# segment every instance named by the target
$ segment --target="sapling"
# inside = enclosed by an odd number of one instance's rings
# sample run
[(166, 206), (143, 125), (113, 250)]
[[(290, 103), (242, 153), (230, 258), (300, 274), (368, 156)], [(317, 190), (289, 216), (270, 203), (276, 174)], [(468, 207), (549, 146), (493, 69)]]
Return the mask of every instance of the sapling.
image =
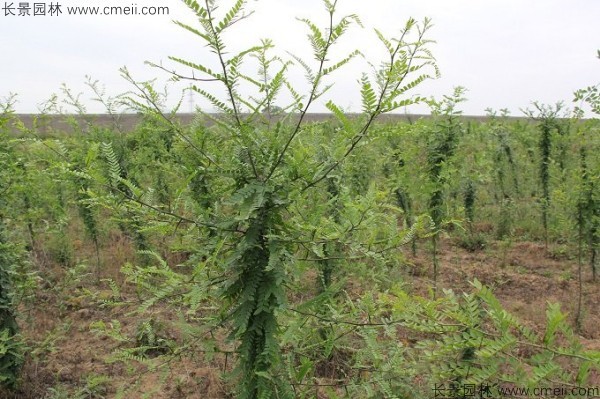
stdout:
[(100, 254), (99, 229), (97, 217), (92, 204), (90, 202), (90, 196), (88, 192), (89, 186), (89, 180), (85, 178), (75, 176), (74, 180), (76, 191), (76, 196), (78, 213), (83, 222), (86, 233), (92, 241), (94, 245), (96, 261), (96, 273), (99, 277), (100, 269)]
[[(339, 106), (329, 100), (326, 105), (343, 127), (336, 135), (341, 136), (333, 158), (318, 163), (311, 152), (299, 160), (294, 155), (303, 151), (302, 141), (308, 111), (329, 89), (328, 79), (331, 74), (361, 54), (351, 50), (346, 57), (334, 61), (331, 50), (351, 25), (361, 25), (356, 14), (337, 18), (337, 1), (324, 0), (328, 23), (324, 30), (308, 19), (300, 19), (308, 27), (314, 65), (291, 53), (292, 61), (304, 69), (309, 89), (305, 95), (287, 79), (286, 74), (293, 63), (271, 55), (273, 43), (265, 39), (256, 46), (237, 52), (229, 48), (223, 36), (233, 25), (249, 16), (245, 9), (246, 1), (238, 0), (224, 13), (219, 12), (216, 1), (183, 0), (197, 18), (198, 28), (178, 21), (179, 26), (200, 38), (214, 56), (216, 67), (173, 57), (169, 59), (194, 73), (186, 74), (152, 63), (156, 67), (166, 71), (175, 79), (192, 81), (191, 90), (210, 102), (220, 115), (205, 115), (227, 139), (218, 159), (194, 146), (205, 173), (212, 178), (220, 178), (225, 187), (211, 219), (201, 218), (203, 224), (209, 224), (216, 240), (225, 240), (231, 248), (226, 258), (222, 296), (232, 337), (237, 343), (237, 359), (238, 397), (252, 399), (293, 397), (292, 388), (280, 373), (282, 362), (278, 338), (280, 328), (278, 314), (285, 306), (287, 271), (293, 259), (295, 236), (299, 228), (286, 222), (300, 200), (323, 183), (329, 182), (329, 196), (336, 194), (331, 178), (369, 134), (376, 118), (380, 115), (419, 101), (419, 97), (405, 98), (406, 92), (438, 72), (424, 37), (430, 26), (428, 19), (422, 25), (410, 18), (398, 39), (388, 40), (380, 32), (376, 32), (388, 55), (373, 79), (366, 74), (359, 79), (363, 114), (358, 124), (352, 124)], [(280, 108), (287, 111), (275, 125), (270, 118), (278, 110), (273, 107), (280, 93), (287, 90), (292, 103)], [(258, 78), (246, 74), (242, 64), (251, 57), (260, 64)], [(322, 269), (323, 285), (329, 284), (331, 277), (330, 264)], [(209, 91), (211, 84), (221, 85), (223, 96)], [(257, 95), (246, 95), (242, 88), (256, 91)], [(149, 87), (139, 87), (143, 93), (150, 93)]]
[(538, 145), (540, 153), (539, 158), (539, 177), (542, 191), (541, 198), (542, 224), (544, 232), (544, 238), (545, 248), (548, 249), (548, 223), (551, 198), (550, 179), (550, 167), (554, 136), (553, 133), (559, 128), (559, 114), (563, 107), (561, 102), (555, 104), (554, 106), (546, 105), (535, 102), (533, 104), (537, 111), (529, 110), (524, 110), (525, 114), (538, 122), (538, 128), (540, 132), (540, 137)]
[[(404, 224), (405, 228), (412, 229), (416, 220), (413, 199), (409, 190), (409, 184), (404, 180), (413, 178), (409, 173), (410, 169), (406, 167), (406, 162), (404, 158), (407, 138), (399, 135), (397, 131), (398, 125), (393, 128), (390, 126), (387, 143), (392, 149), (389, 161), (383, 165), (383, 173), (386, 178), (395, 180), (394, 184), (392, 187), (392, 192), (396, 205), (403, 211)], [(411, 240), (411, 251), (413, 256), (416, 256), (417, 248), (417, 238), (415, 234)], [(411, 128), (413, 123), (409, 121)], [(402, 145), (402, 149), (398, 148)]]
[[(134, 192), (137, 187), (137, 182), (129, 176), (128, 167), (123, 153), (118, 156), (113, 143), (102, 143), (100, 147), (106, 166), (104, 170), (110, 191), (117, 195), (130, 199), (135, 198), (138, 193)], [(140, 216), (130, 210), (125, 208), (123, 217), (119, 217), (118, 224), (121, 231), (133, 241), (135, 248), (140, 255), (140, 259), (146, 262), (152, 260), (143, 253), (151, 249), (147, 237), (142, 231), (143, 222)], [(121, 152), (125, 152), (124, 144), (119, 143)]]
[(599, 232), (600, 216), (600, 202), (598, 199), (598, 185), (597, 187), (598, 175), (595, 176), (589, 165), (588, 152), (584, 143), (579, 150), (580, 168), (579, 166), (580, 178), (576, 208), (576, 221), (578, 232), (578, 258), (581, 266), (583, 255), (583, 245), (587, 244), (589, 251), (589, 262), (593, 281), (597, 280), (597, 268), (596, 261), (600, 238)]
[[(32, 215), (34, 208), (32, 201), (32, 194), (30, 188), (30, 184), (23, 184), (22, 186), (21, 195), (23, 203), (24, 211), (24, 215), (26, 222), (30, 242), (27, 249), (33, 253), (34, 253), (38, 247), (37, 242), (37, 235), (34, 226), (34, 221)], [(29, 183), (27, 174), (28, 172), (26, 164), (23, 162), (18, 162), (17, 165), (20, 170), (22, 178)]]
[(584, 245), (588, 245), (590, 253), (590, 263), (592, 276), (592, 280), (596, 281), (597, 272), (595, 259), (598, 248), (598, 224), (600, 220), (600, 203), (598, 200), (595, 183), (598, 178), (589, 167), (586, 145), (585, 139), (579, 150), (579, 184), (575, 191), (577, 196), (576, 203), (575, 221), (577, 230), (578, 252), (577, 258), (578, 262), (578, 295), (576, 315), (576, 328), (581, 331), (583, 320), (583, 269)]
[(438, 255), (439, 232), (441, 231), (444, 218), (445, 195), (444, 197), (445, 185), (448, 179), (445, 173), (447, 164), (454, 154), (463, 127), (459, 118), (461, 111), (457, 110), (457, 105), (465, 100), (464, 95), (465, 89), (461, 87), (456, 87), (452, 96), (445, 96), (441, 102), (432, 101), (432, 111), (438, 118), (434, 129), (431, 133), (428, 145), (427, 153), (428, 175), (433, 188), (429, 200), (429, 213), (435, 226), (435, 232), (431, 235), (432, 249), (434, 292), (437, 293), (437, 285), (439, 268)]
[(6, 223), (9, 215), (16, 210), (10, 208), (10, 197), (17, 183), (16, 177), (19, 169), (6, 133), (6, 125), (10, 120), (13, 113), (14, 97), (10, 97), (4, 102), (0, 103), (0, 386), (11, 389), (16, 387), (23, 362), (23, 348), (18, 336), (19, 328), (17, 321), (17, 309), (13, 302), (14, 292), (13, 280), (15, 267), (21, 258), (19, 248), (13, 243), (9, 239)]
[(470, 177), (466, 182), (464, 187), (463, 196), (465, 215), (469, 231), (472, 235), (473, 231), (473, 225), (475, 218), (476, 187), (476, 183)]
[[(16, 318), (17, 313), (13, 301), (14, 291), (12, 277), (12, 273), (18, 259), (17, 248), (7, 240), (5, 222), (4, 209), (0, 209), (0, 386), (11, 388), (16, 386), (23, 361), (23, 357), (22, 348), (18, 336), (19, 329)], [(0, 208), (4, 208), (7, 205), (0, 203)], [(2, 182), (3, 187), (5, 182)]]
[[(577, 206), (578, 220), (580, 216), (582, 223), (578, 226), (580, 234), (579, 240), (581, 252), (582, 236), (585, 236), (590, 252), (590, 259), (589, 261), (592, 273), (592, 278), (595, 283), (597, 278), (598, 256), (600, 249), (600, 195), (598, 192), (599, 188), (600, 172), (597, 168), (590, 167), (587, 157), (587, 143), (594, 141), (588, 139), (592, 137), (597, 137), (597, 133), (596, 136), (583, 136), (583, 144), (580, 149), (580, 158), (581, 180), (580, 194)], [(580, 118), (584, 115), (583, 104), (587, 105), (596, 116), (600, 115), (600, 84), (577, 90), (574, 94), (574, 102), (578, 102), (582, 105), (575, 107), (575, 115)], [(600, 60), (600, 49), (597, 53)], [(598, 151), (597, 147), (591, 151)]]
[(519, 195), (518, 167), (515, 158), (513, 146), (511, 142), (510, 135), (506, 121), (506, 119), (509, 114), (508, 110), (504, 109), (500, 111), (500, 118), (492, 109), (486, 109), (488, 118), (490, 118), (489, 126), (490, 132), (495, 139), (496, 143), (493, 153), (494, 168), (496, 171), (495, 177), (496, 185), (499, 189), (499, 193), (495, 192), (494, 194), (498, 204), (506, 198), (514, 196), (510, 189), (510, 185), (506, 182), (507, 178), (506, 164), (508, 164), (509, 170), (512, 176), (512, 190), (515, 195)]
[[(319, 290), (323, 292), (331, 287), (336, 260), (332, 258), (335, 257), (339, 251), (339, 246), (334, 243), (325, 243), (323, 251), (324, 253), (324, 258), (319, 262), (321, 267), (320, 284)], [(328, 177), (326, 182), (328, 199), (331, 205), (329, 211), (334, 222), (338, 224), (341, 222), (340, 218), (342, 205), (340, 199), (339, 177), (333, 175)]]
[[(396, 201), (397, 205), (403, 210), (406, 227), (411, 230), (415, 220), (413, 212), (412, 200), (408, 192), (402, 187), (398, 187), (395, 191)], [(416, 244), (416, 237), (411, 238), (411, 247), (412, 255), (416, 256), (417, 245)]]
[(474, 178), (470, 177), (464, 182), (462, 193), (463, 205), (465, 216), (466, 230), (466, 236), (460, 240), (460, 245), (469, 251), (472, 252), (485, 248), (486, 242), (482, 234), (476, 232), (474, 227), (476, 202), (477, 198), (477, 183)]
[(583, 246), (585, 238), (586, 217), (590, 217), (586, 193), (588, 176), (585, 148), (580, 148), (580, 157), (581, 185), (580, 192), (576, 207), (576, 221), (578, 241), (578, 253), (577, 257), (578, 263), (578, 292), (576, 316), (575, 324), (578, 331), (582, 329), (583, 305)]

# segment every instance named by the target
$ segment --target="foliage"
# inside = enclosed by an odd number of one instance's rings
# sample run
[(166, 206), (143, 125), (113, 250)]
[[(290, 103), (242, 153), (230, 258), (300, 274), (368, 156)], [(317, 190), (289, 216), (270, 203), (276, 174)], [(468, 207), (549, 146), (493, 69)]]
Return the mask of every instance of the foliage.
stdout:
[(0, 115), (0, 386), (14, 388), (17, 384), (21, 367), (23, 362), (23, 345), (18, 335), (19, 329), (16, 318), (16, 310), (14, 300), (14, 277), (18, 263), (23, 262), (23, 257), (19, 247), (10, 241), (7, 233), (9, 216), (12, 212), (10, 205), (11, 195), (14, 189), (15, 178), (18, 174), (14, 151), (6, 133), (6, 125), (11, 116), (11, 102), (8, 101)]
[[(63, 312), (88, 300), (101, 309), (114, 310), (114, 319), (92, 321), (90, 329), (119, 343), (109, 362), (140, 363), (150, 371), (164, 370), (184, 356), (211, 364), (218, 357), (231, 394), (243, 398), (311, 397), (418, 398), (430, 396), (433, 386), (457, 387), (485, 383), (494, 388), (549, 383), (583, 386), (598, 367), (598, 353), (584, 350), (557, 305), (548, 306), (545, 332), (537, 334), (504, 309), (488, 288), (477, 282), (468, 294), (438, 289), (438, 249), (444, 233), (472, 250), (542, 237), (560, 242), (566, 252), (577, 237), (582, 255), (588, 249), (593, 267), (598, 246), (598, 192), (597, 121), (562, 121), (557, 107), (537, 106), (537, 125), (508, 117), (505, 111), (482, 122), (462, 118), (459, 108), (466, 92), (461, 87), (439, 101), (410, 96), (411, 90), (438, 73), (427, 36), (431, 22), (408, 20), (397, 38), (387, 39), (381, 31), (374, 31), (388, 58), (358, 79), (362, 114), (351, 116), (327, 96), (337, 70), (363, 58), (359, 48), (336, 59), (337, 47), (349, 29), (363, 26), (357, 15), (337, 16), (337, 1), (324, 1), (328, 24), (322, 28), (308, 19), (299, 19), (307, 28), (312, 60), (277, 53), (272, 41), (266, 39), (247, 49), (237, 49), (227, 34), (252, 13), (244, 0), (236, 0), (228, 10), (222, 3), (184, 1), (197, 18), (197, 25), (177, 24), (205, 45), (210, 55), (199, 62), (170, 57), (179, 70), (152, 63), (175, 80), (191, 80), (191, 90), (208, 100), (216, 113), (202, 110), (190, 126), (182, 125), (154, 81), (136, 81), (125, 68), (121, 72), (133, 89), (115, 98), (106, 98), (94, 81), (87, 83), (114, 120), (110, 128), (95, 126), (76, 96), (63, 87), (64, 101), (51, 99), (49, 109), (65, 104), (79, 116), (62, 113), (72, 132), (44, 131), (45, 113), (29, 127), (10, 116), (18, 132), (2, 142), (0, 182), (9, 182), (0, 210), (5, 227), (0, 260), (11, 267), (23, 261), (18, 236), (29, 237), (30, 248), (49, 286), (63, 287)], [(418, 259), (417, 243), (424, 238), (433, 241), (434, 290), (428, 298), (415, 294), (410, 273)], [(429, 101), (434, 116), (413, 122), (386, 124), (377, 119), (384, 113), (421, 101)], [(7, 328), (0, 342), (12, 350), (3, 355), (16, 381), (16, 367), (22, 358), (15, 329)], [(49, 395), (105, 396), (103, 377), (91, 376), (85, 388), (76, 392), (58, 385)], [(138, 114), (138, 124), (129, 131), (121, 129), (115, 103)], [(308, 113), (321, 100), (332, 114), (328, 122), (309, 123)], [(22, 278), (12, 271), (0, 279), (1, 294)], [(14, 292), (5, 297), (7, 321), (16, 322)], [(90, 285), (86, 258), (96, 256), (97, 286)], [(296, 67), (305, 73), (307, 88), (291, 84)], [(538, 198), (546, 217), (533, 218)], [(123, 323), (119, 315), (135, 316), (140, 323)], [(61, 274), (51, 276), (50, 267), (62, 263)], [(128, 395), (133, 387), (122, 387), (117, 395)], [(578, 237), (568, 229), (578, 223)], [(108, 268), (121, 266), (119, 275)]]
[[(592, 112), (597, 115), (600, 115), (600, 84), (598, 84), (593, 86), (589, 86), (583, 89), (579, 89), (574, 92), (574, 102), (586, 103), (590, 107)], [(575, 109), (575, 114), (579, 117), (583, 117), (583, 110), (581, 106), (577, 106)], [(600, 49), (597, 54), (600, 60)]]
[(542, 190), (541, 199), (542, 220), (546, 247), (548, 246), (548, 216), (551, 200), (550, 177), (550, 171), (551, 157), (554, 139), (554, 132), (561, 133), (561, 125), (558, 119), (564, 104), (558, 103), (553, 106), (541, 104), (534, 102), (534, 106), (537, 111), (529, 110), (525, 111), (526, 115), (538, 121), (538, 127), (540, 131), (539, 148), (540, 153), (539, 170), (539, 177)]
[(437, 231), (441, 230), (444, 217), (444, 193), (446, 189), (446, 183), (450, 178), (448, 174), (448, 164), (455, 152), (462, 129), (462, 125), (458, 117), (461, 113), (457, 108), (458, 104), (466, 100), (463, 96), (465, 89), (461, 87), (456, 87), (452, 96), (445, 96), (441, 102), (431, 101), (432, 113), (439, 118), (435, 126), (435, 130), (429, 135), (427, 156), (428, 174), (433, 187), (428, 204), (429, 213), (435, 226), (436, 232), (432, 236), (432, 249), (434, 289), (437, 293), (437, 285), (439, 266), (437, 255), (438, 237)]
[[(386, 327), (395, 324), (401, 325), (403, 333), (422, 335), (417, 343), (386, 348), (370, 347), (368, 353), (378, 354), (387, 353), (386, 360), (395, 363), (398, 367), (372, 368), (374, 375), (386, 370), (397, 375), (382, 374), (375, 379), (379, 385), (375, 390), (390, 392), (391, 397), (403, 397), (419, 374), (429, 376), (423, 387), (430, 390), (434, 387), (442, 387), (446, 390), (454, 386), (461, 390), (465, 387), (488, 385), (492, 395), (498, 395), (498, 389), (512, 386), (523, 387), (539, 386), (560, 381), (566, 385), (585, 386), (592, 369), (599, 366), (598, 352), (583, 350), (572, 330), (564, 321), (566, 316), (557, 304), (549, 304), (546, 313), (546, 329), (543, 335), (536, 334), (503, 308), (491, 291), (475, 280), (473, 293), (460, 296), (451, 291), (446, 291), (444, 296), (435, 302), (409, 296), (400, 289), (382, 297), (382, 301), (391, 305), (392, 310), (389, 318), (379, 327), (374, 323), (371, 328), (381, 328), (388, 334), (394, 332)], [(529, 355), (519, 356), (519, 361), (515, 361), (515, 354), (525, 352)], [(411, 374), (402, 370), (414, 370)], [(371, 362), (376, 359), (367, 355)], [(573, 369), (572, 364), (580, 364)]]
[[(590, 255), (590, 264), (592, 271), (593, 280), (596, 281), (597, 275), (598, 252), (600, 251), (600, 201), (598, 181), (600, 174), (597, 163), (590, 161), (589, 153), (597, 151), (597, 141), (593, 139), (597, 137), (596, 127), (586, 124), (582, 127), (581, 144), (579, 151), (579, 170), (580, 180), (578, 186), (578, 197), (576, 203), (576, 215), (579, 239), (579, 255), (581, 263), (583, 241), (587, 242)], [(600, 115), (600, 102), (599, 85), (576, 91), (574, 101), (586, 102), (591, 108), (594, 114)], [(578, 118), (584, 115), (580, 108), (576, 108), (575, 114)]]
[[(430, 26), (427, 20), (422, 26), (412, 19), (408, 21), (399, 39), (388, 40), (379, 32), (375, 32), (389, 53), (389, 61), (382, 63), (373, 80), (364, 74), (360, 81), (364, 117), (356, 128), (334, 102), (330, 101), (326, 104), (341, 124), (331, 155), (324, 163), (303, 158), (300, 165), (298, 155), (305, 151), (300, 141), (305, 129), (304, 119), (311, 105), (325, 94), (331, 86), (324, 82), (331, 74), (361, 54), (357, 49), (340, 60), (329, 61), (331, 50), (352, 24), (361, 24), (356, 14), (336, 19), (337, 2), (323, 1), (330, 21), (328, 27), (321, 29), (309, 19), (300, 19), (308, 28), (316, 69), (293, 54), (293, 61), (303, 67), (310, 88), (307, 95), (303, 95), (286, 80), (286, 72), (293, 63), (268, 55), (273, 46), (268, 40), (237, 53), (227, 53), (223, 35), (234, 23), (247, 17), (245, 1), (239, 0), (219, 18), (215, 2), (206, 2), (203, 6), (191, 0), (185, 2), (198, 18), (198, 28), (179, 22), (179, 26), (199, 37), (215, 55), (219, 69), (174, 57), (170, 60), (199, 72), (203, 77), (187, 76), (168, 70), (175, 79), (221, 83), (225, 93), (225, 100), (196, 85), (191, 85), (193, 90), (208, 100), (222, 115), (218, 117), (209, 116), (230, 140), (228, 145), (231, 156), (217, 158), (200, 151), (204, 173), (215, 176), (225, 173), (229, 178), (223, 181), (227, 188), (214, 215), (213, 239), (235, 241), (224, 265), (225, 283), (221, 294), (227, 305), (227, 318), (231, 325), (231, 337), (239, 341), (237, 375), (240, 380), (239, 397), (256, 398), (291, 397), (290, 387), (277, 375), (281, 362), (278, 338), (280, 328), (276, 314), (285, 307), (287, 271), (294, 252), (292, 237), (304, 232), (292, 224), (284, 222), (284, 216), (318, 185), (330, 177), (366, 138), (377, 116), (417, 101), (405, 97), (405, 93), (429, 77), (428, 66), (437, 72), (424, 35)], [(274, 126), (265, 123), (265, 113), (270, 121), (275, 100), (282, 89), (287, 89), (293, 100), (281, 109), (293, 111)], [(253, 78), (243, 73), (242, 63), (251, 56), (259, 63), (259, 78)], [(242, 83), (259, 92), (258, 96), (245, 97), (241, 93)], [(203, 197), (207, 192), (196, 181), (194, 185), (197, 197)], [(146, 99), (153, 98), (153, 92), (149, 85), (137, 85), (144, 88)], [(327, 265), (323, 271), (325, 287), (330, 283), (330, 273)], [(416, 35), (414, 41), (407, 40), (414, 30)], [(296, 121), (286, 122), (297, 112)]]

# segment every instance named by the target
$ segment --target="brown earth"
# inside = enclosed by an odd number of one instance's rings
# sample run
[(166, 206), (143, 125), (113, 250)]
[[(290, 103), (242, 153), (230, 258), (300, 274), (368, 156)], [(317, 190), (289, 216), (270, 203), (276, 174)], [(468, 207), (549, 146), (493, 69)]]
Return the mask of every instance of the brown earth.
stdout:
[[(64, 283), (64, 269), (54, 268), (43, 273), (55, 277), (54, 283), (48, 279), (31, 304), (21, 310), (23, 317), (20, 323), (30, 348), (24, 371), (23, 383), (18, 393), (10, 394), (0, 392), (0, 399), (116, 398), (120, 388), (130, 388), (124, 396), (128, 399), (143, 398), (169, 399), (186, 398), (227, 398), (232, 389), (220, 377), (224, 370), (231, 371), (231, 360), (227, 361), (226, 356), (216, 356), (209, 362), (201, 354), (176, 358), (168, 371), (150, 371), (146, 365), (132, 366), (122, 362), (107, 362), (112, 352), (123, 345), (105, 336), (90, 331), (91, 324), (100, 320), (107, 324), (116, 319), (120, 320), (123, 332), (134, 335), (139, 322), (136, 316), (128, 315), (132, 308), (122, 307), (101, 307), (101, 300), (113, 295), (104, 282), (97, 283), (89, 278), (84, 282)], [(493, 241), (482, 250), (469, 252), (461, 248), (451, 239), (445, 239), (442, 243), (440, 255), (440, 287), (461, 291), (471, 291), (470, 281), (476, 278), (493, 289), (496, 295), (506, 308), (536, 330), (541, 331), (545, 321), (545, 310), (547, 302), (559, 302), (569, 314), (569, 321), (574, 321), (578, 285), (576, 259), (559, 246), (551, 246), (547, 251), (542, 243), (520, 242), (509, 245)], [(583, 346), (592, 349), (600, 349), (600, 282), (592, 282), (590, 272), (586, 266), (583, 279), (585, 318), (580, 336)], [(406, 279), (415, 293), (426, 293), (431, 284), (431, 262), (425, 243), (419, 243), (419, 250), (416, 256), (407, 254), (409, 269)], [(119, 264), (132, 256), (126, 243), (118, 237), (112, 237), (114, 245), (110, 250), (115, 267), (103, 273), (117, 280)], [(158, 309), (155, 315), (172, 321), (176, 316)]]

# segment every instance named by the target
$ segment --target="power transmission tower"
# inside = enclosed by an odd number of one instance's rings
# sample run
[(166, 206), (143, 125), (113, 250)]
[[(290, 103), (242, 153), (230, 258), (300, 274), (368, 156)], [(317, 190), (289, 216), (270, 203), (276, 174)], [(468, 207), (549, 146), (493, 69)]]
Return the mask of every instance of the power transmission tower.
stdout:
[(190, 114), (193, 114), (194, 112), (194, 97), (192, 87), (192, 86), (190, 83), (189, 90), (188, 100), (189, 106), (189, 110)]

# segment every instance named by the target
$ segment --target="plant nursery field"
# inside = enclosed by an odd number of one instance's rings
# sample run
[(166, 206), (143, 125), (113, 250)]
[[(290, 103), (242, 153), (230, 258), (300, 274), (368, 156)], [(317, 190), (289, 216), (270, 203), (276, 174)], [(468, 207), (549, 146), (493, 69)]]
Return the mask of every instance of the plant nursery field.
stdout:
[[(434, 387), (456, 381), (502, 387), (596, 387), (600, 382), (598, 372), (600, 290), (596, 276), (598, 241), (598, 122), (554, 119), (548, 176), (549, 202), (544, 202), (540, 140), (544, 122), (495, 116), (477, 121), (450, 116), (375, 124), (372, 138), (310, 192), (292, 191), (263, 216), (254, 214), (272, 193), (236, 183), (235, 174), (253, 173), (243, 150), (228, 147), (217, 126), (207, 127), (200, 119), (185, 125), (144, 116), (127, 132), (105, 123), (65, 116), (70, 127), (55, 131), (39, 116), (31, 128), (7, 114), (3, 127), (3, 259), (10, 259), (15, 320), (19, 328), (20, 371), (16, 390), (3, 395), (18, 398), (218, 398), (235, 397), (238, 375), (240, 337), (231, 333), (237, 316), (234, 299), (226, 295), (238, 273), (233, 266), (258, 244), (243, 243), (255, 217), (281, 216), (261, 233), (277, 255), (263, 254), (267, 269), (279, 273), (269, 288), (262, 279), (249, 299), (277, 289), (276, 365), (272, 366), (298, 397), (394, 397), (434, 397)], [(322, 120), (306, 124), (302, 145), (295, 148), (277, 181), (281, 186), (306, 177), (307, 159), (332, 157), (320, 142), (342, 130), (337, 120)], [(452, 149), (434, 175), (432, 159), (452, 133)], [(207, 153), (224, 171), (213, 175), (198, 159), (198, 153)]]
[[(302, 18), (311, 55), (304, 60), (299, 52), (275, 52), (273, 40), (263, 39), (245, 50), (230, 32), (252, 14), (245, 0), (231, 1), (228, 8), (215, 1), (183, 0), (196, 24), (175, 23), (198, 41), (199, 60), (176, 58), (146, 65), (171, 79), (163, 91), (154, 80), (139, 81), (125, 67), (119, 71), (131, 90), (110, 96), (99, 82), (86, 79), (93, 99), (105, 108), (105, 115), (89, 115), (83, 99), (64, 85), (32, 115), (17, 114), (18, 94), (0, 99), (0, 399), (225, 399), (293, 399), (600, 398), (600, 85), (573, 89), (574, 106), (533, 102), (514, 118), (505, 110), (486, 110), (486, 116), (464, 117), (465, 87), (431, 97), (419, 96), (420, 84), (440, 76), (429, 35), (431, 20), (407, 19), (394, 37), (372, 30), (382, 61), (364, 55), (370, 51), (337, 46), (351, 26), (364, 26), (357, 15), (338, 16), (337, 0), (323, 0), (324, 26)], [(353, 84), (360, 109), (348, 113), (329, 88), (346, 80)], [(190, 116), (179, 115), (183, 100), (191, 92), (204, 101)], [(166, 94), (182, 80), (188, 84), (174, 106)], [(430, 108), (426, 117), (399, 115), (414, 104)], [(340, 72), (350, 63), (362, 63), (366, 72), (354, 77)]]

